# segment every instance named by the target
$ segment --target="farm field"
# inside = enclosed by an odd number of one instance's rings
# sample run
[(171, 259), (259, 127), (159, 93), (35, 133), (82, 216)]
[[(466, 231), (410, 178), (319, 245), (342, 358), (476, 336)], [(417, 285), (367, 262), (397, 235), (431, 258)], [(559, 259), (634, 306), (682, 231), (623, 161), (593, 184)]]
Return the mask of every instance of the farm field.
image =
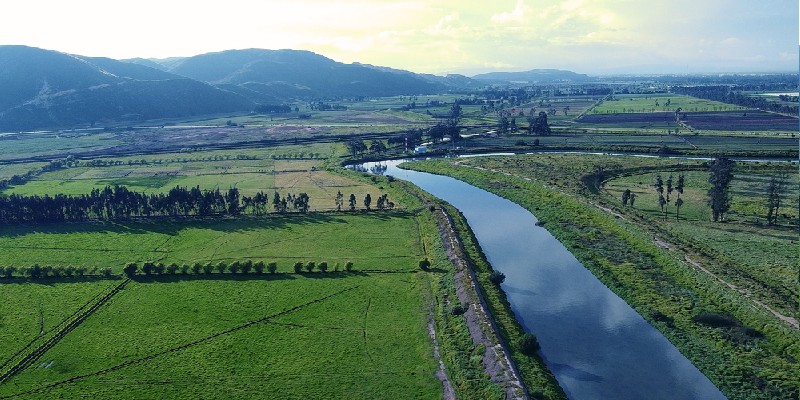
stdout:
[(130, 222), (78, 223), (4, 227), (0, 228), (0, 265), (23, 267), (35, 264), (57, 266), (111, 267), (115, 273), (121, 273), (123, 266), (130, 262), (155, 262), (184, 264), (229, 262), (250, 259), (254, 261), (277, 262), (279, 272), (290, 272), (295, 262), (328, 262), (332, 271), (336, 262), (342, 265), (351, 260), (359, 270), (414, 270), (417, 261), (423, 254), (418, 239), (417, 227), (412, 214), (396, 211), (382, 213), (328, 214), (290, 215), (259, 218)]
[(648, 113), (643, 112), (639, 113), (623, 113), (597, 114), (589, 113), (575, 120), (582, 124), (599, 127), (612, 128), (632, 128), (644, 130), (657, 129), (675, 129), (676, 123), (674, 113), (668, 112), (652, 112)]
[[(420, 306), (419, 279), (413, 274), (312, 274), (307, 276), (281, 275), (277, 278), (235, 278), (218, 280), (169, 278), (131, 282), (105, 306), (99, 309), (41, 357), (39, 362), (0, 387), (0, 395), (26, 399), (72, 397), (77, 393), (94, 398), (123, 399), (191, 399), (203, 392), (203, 398), (368, 398), (378, 392), (392, 398), (434, 398), (440, 396), (441, 387), (433, 375), (436, 365), (431, 357), (432, 347), (425, 328), (425, 314)], [(29, 336), (37, 334), (38, 321), (18, 321), (8, 328), (24, 328)], [(51, 291), (47, 302), (58, 303), (73, 293)], [(91, 293), (93, 284), (78, 283), (74, 290)], [(25, 292), (5, 301), (24, 300)]]
[(613, 114), (636, 113), (674, 112), (679, 107), (683, 112), (698, 111), (727, 111), (744, 110), (744, 107), (682, 95), (671, 93), (660, 93), (658, 94), (615, 94), (613, 100), (607, 100), (591, 110), (588, 114)]
[[(192, 159), (155, 157), (117, 160), (120, 165), (98, 166), (78, 166), (45, 173), (26, 183), (8, 188), (2, 193), (24, 195), (79, 195), (88, 194), (93, 190), (116, 185), (125, 186), (130, 190), (143, 193), (166, 193), (177, 186), (188, 188), (197, 186), (205, 190), (226, 190), (235, 186), (243, 196), (252, 196), (261, 191), (271, 197), (276, 190), (282, 197), (290, 193), (295, 195), (305, 192), (310, 196), (310, 210), (334, 210), (336, 194), (341, 191), (344, 195), (355, 194), (359, 200), (358, 208), (362, 207), (361, 200), (369, 193), (371, 197), (376, 199), (383, 193), (373, 185), (353, 180), (321, 169), (321, 159), (289, 160), (268, 158), (252, 159), (229, 159), (216, 154), (221, 159), (209, 161), (204, 160), (215, 156), (200, 153)], [(261, 157), (264, 155), (238, 154), (242, 157)]]
[(784, 115), (753, 110), (745, 111), (703, 112), (693, 112), (685, 113), (686, 118), (682, 118), (682, 122), (695, 129), (708, 130), (741, 131), (788, 131), (796, 133), (798, 129), (798, 118), (789, 117)]

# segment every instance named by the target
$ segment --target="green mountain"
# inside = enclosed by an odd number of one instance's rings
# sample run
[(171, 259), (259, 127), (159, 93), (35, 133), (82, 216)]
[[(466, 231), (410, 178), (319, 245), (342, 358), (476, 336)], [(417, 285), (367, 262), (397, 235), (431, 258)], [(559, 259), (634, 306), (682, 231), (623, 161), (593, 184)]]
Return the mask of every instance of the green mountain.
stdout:
[(280, 93), (295, 98), (358, 96), (384, 96), (437, 93), (445, 89), (443, 85), (429, 81), (411, 73), (401, 74), (384, 71), (359, 64), (343, 64), (309, 51), (246, 49), (203, 54), (185, 59), (168, 71), (176, 74), (214, 84), (229, 84), (243, 86), (260, 92), (268, 89), (262, 85), (271, 85)]
[(150, 67), (103, 58), (83, 57), (23, 46), (0, 46), (0, 130), (25, 130), (64, 127), (86, 126), (95, 123), (139, 122), (151, 119), (182, 117), (214, 113), (251, 110), (255, 105), (250, 99), (238, 94)]
[(67, 128), (141, 123), (152, 119), (180, 118), (210, 114), (251, 111), (259, 104), (280, 104), (317, 99), (349, 97), (369, 97), (439, 93), (454, 88), (477, 87), (483, 83), (460, 75), (441, 77), (361, 64), (343, 64), (309, 51), (251, 49), (202, 54), (194, 57), (158, 60), (134, 59), (123, 61), (99, 57), (88, 57), (23, 46), (0, 46), (0, 131)]

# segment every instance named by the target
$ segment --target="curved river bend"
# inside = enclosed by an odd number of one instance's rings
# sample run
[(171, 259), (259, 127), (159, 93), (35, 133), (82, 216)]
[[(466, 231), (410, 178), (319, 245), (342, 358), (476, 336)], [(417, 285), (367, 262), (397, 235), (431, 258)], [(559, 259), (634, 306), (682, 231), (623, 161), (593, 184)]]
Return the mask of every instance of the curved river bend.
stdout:
[[(725, 399), (724, 395), (659, 332), (580, 264), (568, 250), (542, 227), (536, 227), (537, 217), (515, 203), (453, 178), (396, 168), (400, 160), (380, 163), (388, 167), (386, 174), (412, 182), (426, 191), (458, 208), (466, 218), (492, 266), (507, 276), (502, 286), (517, 318), (526, 330), (535, 334), (541, 345), (541, 354), (570, 399), (669, 399)], [(369, 169), (373, 163), (363, 165)]]

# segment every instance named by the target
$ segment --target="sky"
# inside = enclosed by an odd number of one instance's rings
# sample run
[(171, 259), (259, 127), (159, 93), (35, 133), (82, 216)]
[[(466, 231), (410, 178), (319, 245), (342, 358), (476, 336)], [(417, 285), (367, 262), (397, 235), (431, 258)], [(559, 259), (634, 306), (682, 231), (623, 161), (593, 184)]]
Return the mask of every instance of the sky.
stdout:
[(798, 71), (800, 37), (798, 0), (565, 0), (411, 0), (391, 1), (373, 0), (238, 0), (210, 1), (157, 0), (12, 0), (3, 2), (4, 19), (0, 24), (0, 44), (26, 45), (75, 54), (116, 58), (162, 58), (188, 56), (217, 51), (249, 48), (310, 50), (341, 62), (359, 62), (434, 74), (459, 73), (467, 75), (492, 71), (520, 71), (538, 68), (555, 68), (596, 75), (624, 73), (679, 73), (774, 72)]

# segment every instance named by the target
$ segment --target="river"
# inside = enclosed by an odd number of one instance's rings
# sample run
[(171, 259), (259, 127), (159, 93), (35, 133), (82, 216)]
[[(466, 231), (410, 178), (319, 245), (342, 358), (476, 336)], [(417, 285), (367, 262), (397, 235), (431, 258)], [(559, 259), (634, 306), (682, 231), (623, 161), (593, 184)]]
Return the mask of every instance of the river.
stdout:
[(541, 355), (570, 399), (613, 399), (617, 400), (662, 399), (725, 399), (724, 395), (659, 332), (593, 275), (559, 242), (543, 227), (536, 227), (537, 217), (515, 203), (453, 178), (396, 168), (401, 161), (388, 161), (380, 164), (387, 166), (386, 174), (412, 182), (426, 191), (458, 208), (465, 217), (492, 266), (507, 276), (502, 286), (516, 316), (526, 331), (535, 334), (541, 346)]

